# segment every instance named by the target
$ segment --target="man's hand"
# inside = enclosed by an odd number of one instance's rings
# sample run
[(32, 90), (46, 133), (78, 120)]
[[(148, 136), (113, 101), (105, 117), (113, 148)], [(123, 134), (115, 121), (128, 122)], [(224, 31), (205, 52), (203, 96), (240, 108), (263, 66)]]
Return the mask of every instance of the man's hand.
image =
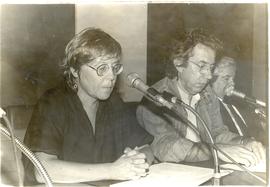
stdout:
[(245, 146), (246, 148), (254, 153), (258, 161), (258, 162), (263, 161), (267, 160), (266, 159), (266, 151), (264, 147), (260, 142), (253, 140), (254, 141), (249, 141)]
[[(241, 164), (243, 164), (248, 167), (256, 165), (259, 161), (256, 156), (255, 153), (242, 146), (238, 145), (219, 144), (218, 144), (218, 146), (220, 149), (226, 153), (237, 162)], [(220, 159), (226, 162), (231, 162), (230, 160), (221, 153), (219, 152), (218, 154)]]
[(112, 164), (112, 178), (120, 180), (126, 180), (137, 179), (143, 176), (147, 176), (147, 170), (149, 169), (149, 165), (150, 164), (146, 163), (146, 157), (144, 153), (139, 152), (135, 149), (126, 148), (123, 155), (113, 163)]

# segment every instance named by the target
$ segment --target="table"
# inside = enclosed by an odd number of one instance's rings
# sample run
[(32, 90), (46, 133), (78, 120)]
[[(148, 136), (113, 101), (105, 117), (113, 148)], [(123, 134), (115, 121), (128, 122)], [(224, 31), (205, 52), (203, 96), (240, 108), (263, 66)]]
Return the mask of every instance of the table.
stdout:
[[(234, 171), (234, 172), (221, 178), (220, 183), (220, 185), (254, 185), (267, 186), (267, 184), (265, 184), (258, 180), (252, 176), (245, 172), (239, 171)], [(115, 183), (120, 182), (118, 181), (99, 181), (95, 182), (89, 182), (77, 184), (66, 184), (68, 185), (62, 184), (55, 184), (53, 185), (57, 187), (68, 186), (75, 186), (73, 187), (80, 186), (87, 186), (96, 187), (94, 186), (103, 187), (109, 187), (109, 185)], [(183, 164), (210, 168), (214, 165), (211, 161), (203, 161), (205, 162), (187, 163), (180, 163)], [(262, 178), (268, 182), (267, 173), (258, 173), (257, 171), (256, 175)], [(200, 185), (201, 186), (205, 186), (205, 185), (209, 186), (213, 184), (211, 179)], [(43, 187), (46, 185), (37, 185)]]
[[(248, 172), (238, 171), (234, 171), (234, 172), (221, 178), (221, 182), (220, 180), (221, 185), (260, 185), (265, 186), (269, 183), (268, 181), (269, 179), (267, 178), (268, 174), (269, 173), (258, 172), (254, 172), (256, 175), (267, 181), (267, 184), (265, 184), (247, 173)], [(211, 168), (213, 168), (213, 161), (202, 161), (204, 162), (189, 163), (185, 162), (181, 163), (184, 164), (196, 166)], [(210, 180), (202, 184), (202, 186), (207, 185), (212, 185), (212, 181)], [(219, 163), (222, 164), (224, 163)]]

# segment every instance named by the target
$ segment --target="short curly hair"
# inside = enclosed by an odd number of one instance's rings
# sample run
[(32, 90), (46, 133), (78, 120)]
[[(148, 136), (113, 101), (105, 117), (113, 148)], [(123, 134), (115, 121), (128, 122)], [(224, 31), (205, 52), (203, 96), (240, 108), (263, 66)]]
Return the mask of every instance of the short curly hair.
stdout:
[(83, 30), (72, 38), (67, 45), (65, 49), (65, 56), (63, 61), (60, 65), (63, 71), (64, 76), (65, 80), (69, 87), (76, 91), (76, 87), (74, 87), (75, 83), (75, 78), (72, 74), (70, 69), (71, 67), (75, 69), (75, 71), (79, 72), (82, 65), (90, 62), (94, 60), (99, 57), (110, 58), (118, 58), (120, 61), (122, 50), (120, 44), (113, 38), (111, 36), (100, 29), (90, 27)]
[(223, 42), (216, 37), (212, 34), (211, 35), (208, 31), (201, 28), (197, 28), (199, 29), (194, 29), (190, 32), (186, 32), (182, 41), (178, 40), (173, 42), (170, 52), (169, 58), (166, 64), (166, 76), (170, 78), (173, 78), (177, 76), (178, 72), (174, 65), (174, 60), (178, 60), (181, 65), (185, 65), (187, 63), (185, 63), (188, 59), (190, 56), (193, 49), (196, 45), (200, 43), (209, 47), (216, 51), (216, 53), (220, 52), (223, 48)]
[(216, 76), (220, 75), (220, 71), (221, 72), (226, 68), (230, 67), (234, 69), (236, 72), (236, 63), (234, 59), (230, 57), (226, 56), (223, 56), (216, 64), (214, 71), (214, 76)]

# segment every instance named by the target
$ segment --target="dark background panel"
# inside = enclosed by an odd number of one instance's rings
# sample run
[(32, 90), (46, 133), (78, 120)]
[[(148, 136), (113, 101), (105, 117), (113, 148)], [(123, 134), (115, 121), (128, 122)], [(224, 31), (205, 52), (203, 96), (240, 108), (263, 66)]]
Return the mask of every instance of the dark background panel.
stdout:
[[(224, 49), (230, 56), (235, 58), (237, 62), (237, 70), (235, 79), (236, 89), (245, 93), (250, 96), (254, 94), (264, 101), (267, 101), (267, 94), (268, 86), (262, 83), (268, 83), (267, 74), (267, 50), (267, 36), (266, 32), (262, 29), (267, 27), (267, 11), (267, 5), (263, 4), (260, 5), (256, 4), (148, 4), (148, 31), (147, 36), (148, 40), (147, 53), (147, 82), (150, 86), (165, 76), (165, 64), (168, 60), (169, 53), (171, 44), (176, 40), (182, 38), (184, 31), (189, 31), (194, 28), (203, 28), (209, 30), (224, 42)], [(250, 135), (254, 137), (268, 145), (268, 131), (268, 127), (262, 127), (268, 123), (268, 119), (261, 119), (254, 111), (255, 107), (250, 105), (244, 105), (247, 104), (238, 98), (234, 103), (240, 110), (242, 114), (247, 121)]]
[(184, 22), (182, 14), (182, 5), (176, 4), (148, 4), (147, 42), (147, 82), (150, 86), (157, 81), (165, 76), (164, 67), (165, 67), (165, 63), (168, 57), (168, 54), (170, 50), (170, 43), (177, 38), (183, 34), (184, 28)]
[(194, 28), (204, 28), (216, 34), (224, 43), (226, 50), (228, 50), (231, 55), (237, 59), (238, 65), (238, 71), (236, 77), (236, 87), (241, 90), (247, 93), (251, 93), (252, 85), (252, 63), (253, 29), (253, 14), (254, 4), (181, 4), (148, 4), (148, 33), (147, 80), (150, 85), (161, 79), (164, 75), (165, 62), (167, 61), (171, 43), (175, 40), (181, 38), (184, 31), (188, 31)]
[(65, 46), (75, 32), (75, 9), (74, 5), (2, 5), (2, 13), (1, 20), (2, 24), (1, 37), (1, 106), (24, 105), (34, 104), (39, 96), (47, 89), (54, 86), (61, 78), (58, 64), (62, 61)]

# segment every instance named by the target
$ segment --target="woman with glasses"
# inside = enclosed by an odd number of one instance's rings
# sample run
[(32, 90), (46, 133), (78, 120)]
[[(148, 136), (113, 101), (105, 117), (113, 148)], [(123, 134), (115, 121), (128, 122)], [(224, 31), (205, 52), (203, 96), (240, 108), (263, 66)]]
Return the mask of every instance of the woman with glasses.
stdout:
[[(128, 180), (138, 178), (146, 175), (149, 165), (153, 159), (151, 152), (147, 144), (151, 143), (152, 137), (138, 125), (134, 114), (131, 114), (129, 109), (118, 96), (114, 90), (117, 77), (123, 70), (123, 66), (120, 62), (121, 58), (121, 47), (119, 43), (108, 34), (99, 29), (87, 28), (76, 35), (67, 45), (65, 51), (65, 57), (62, 66), (64, 74), (65, 82), (57, 87), (46, 92), (40, 99), (36, 106), (26, 133), (24, 141), (42, 162), (47, 170), (53, 182), (60, 183), (68, 183), (92, 181), (107, 180)], [(24, 157), (25, 177), (28, 184), (38, 182), (43, 183), (42, 178), (35, 171), (30, 163)]]

